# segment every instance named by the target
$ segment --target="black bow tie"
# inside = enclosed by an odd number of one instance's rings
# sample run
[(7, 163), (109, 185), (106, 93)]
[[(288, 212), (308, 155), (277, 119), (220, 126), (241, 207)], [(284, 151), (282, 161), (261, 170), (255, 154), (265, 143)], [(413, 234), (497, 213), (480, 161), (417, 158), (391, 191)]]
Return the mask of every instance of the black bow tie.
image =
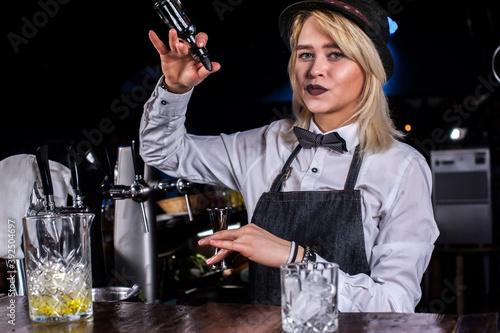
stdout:
[(333, 132), (326, 135), (320, 134), (315, 134), (302, 128), (298, 127), (293, 128), (294, 133), (298, 139), (299, 143), (302, 147), (307, 149), (314, 147), (325, 147), (340, 153), (347, 152), (346, 142), (337, 132)]

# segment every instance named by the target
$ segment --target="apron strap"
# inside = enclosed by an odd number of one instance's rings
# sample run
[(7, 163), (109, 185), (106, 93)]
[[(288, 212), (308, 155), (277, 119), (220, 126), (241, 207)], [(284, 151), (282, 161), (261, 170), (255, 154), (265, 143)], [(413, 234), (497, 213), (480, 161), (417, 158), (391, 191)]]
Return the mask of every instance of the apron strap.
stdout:
[[(360, 145), (356, 146), (353, 158), (351, 162), (347, 178), (345, 183), (344, 190), (354, 190), (359, 172), (362, 162), (362, 158), (360, 152)], [(290, 166), (293, 161), (302, 148), (303, 147), (299, 144), (294, 150), (291, 154), (283, 167), (281, 171), (275, 179), (271, 187), (270, 192), (280, 192), (283, 184), (289, 174)]]
[(302, 148), (303, 147), (299, 144), (294, 150), (291, 154), (283, 167), (281, 171), (275, 179), (271, 187), (270, 193), (271, 192), (280, 192), (284, 181), (285, 181), (289, 174), (290, 166), (293, 161)]
[(344, 190), (354, 190), (362, 162), (362, 157), (360, 153), (360, 145), (357, 145), (355, 149), (354, 155), (350, 166), (347, 178), (345, 183)]

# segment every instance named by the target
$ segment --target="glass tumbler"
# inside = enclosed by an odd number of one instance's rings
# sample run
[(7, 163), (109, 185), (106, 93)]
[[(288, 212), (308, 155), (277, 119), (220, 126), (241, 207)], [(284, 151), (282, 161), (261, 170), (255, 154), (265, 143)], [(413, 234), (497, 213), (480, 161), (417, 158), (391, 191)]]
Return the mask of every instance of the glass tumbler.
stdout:
[(95, 214), (87, 213), (70, 213), (66, 214), (48, 213), (43, 215), (23, 217), (23, 241), (24, 245), (29, 309), (30, 320), (37, 322), (64, 322), (80, 320), (91, 317), (93, 313), (92, 294), (92, 284), (90, 246), (90, 226)]
[(310, 263), (285, 264), (280, 267), (281, 273), (282, 326), (284, 332), (299, 332), (303, 333), (316, 332), (335, 332), (338, 328), (337, 288), (338, 286), (338, 265), (334, 263), (320, 262), (308, 262)]

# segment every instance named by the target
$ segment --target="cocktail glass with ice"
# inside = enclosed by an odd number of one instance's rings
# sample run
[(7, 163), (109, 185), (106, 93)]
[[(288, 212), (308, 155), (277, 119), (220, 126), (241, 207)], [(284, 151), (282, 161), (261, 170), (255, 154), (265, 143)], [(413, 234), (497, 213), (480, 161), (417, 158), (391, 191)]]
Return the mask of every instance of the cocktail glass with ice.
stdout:
[(89, 213), (76, 213), (66, 214), (48, 213), (43, 215), (24, 217), (23, 222), (24, 231), (23, 235), (26, 269), (29, 312), (30, 319), (36, 322), (65, 322), (85, 319), (91, 317), (93, 313), (91, 264), (90, 249), (90, 225), (94, 215)]
[(302, 333), (317, 332), (335, 332), (338, 328), (337, 288), (338, 286), (338, 265), (334, 263), (318, 262), (311, 262), (309, 263), (287, 264), (281, 266), (281, 288), (282, 310), (282, 327), (285, 332), (298, 332)]

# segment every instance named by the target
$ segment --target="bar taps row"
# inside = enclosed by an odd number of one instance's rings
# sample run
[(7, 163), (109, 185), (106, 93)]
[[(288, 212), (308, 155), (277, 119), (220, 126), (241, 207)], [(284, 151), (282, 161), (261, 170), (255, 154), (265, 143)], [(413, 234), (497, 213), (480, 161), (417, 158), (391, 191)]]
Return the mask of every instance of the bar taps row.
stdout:
[[(74, 193), (72, 206), (56, 208), (60, 213), (79, 212), (88, 212), (89, 208), (82, 203), (85, 196), (81, 189), (81, 177), (85, 170), (81, 170), (82, 161), (85, 160), (85, 164), (91, 165), (90, 169), (98, 170), (103, 177), (100, 189), (97, 191), (105, 199), (112, 199), (116, 200), (131, 199), (141, 205), (142, 215), (145, 233), (149, 232), (147, 217), (144, 203), (153, 197), (153, 193), (158, 192), (170, 192), (177, 191), (185, 197), (188, 211), (189, 221), (193, 221), (193, 215), (188, 193), (195, 184), (183, 179), (171, 180), (159, 180), (155, 179), (149, 182), (145, 181), (144, 176), (145, 164), (139, 154), (136, 140), (132, 140), (131, 145), (132, 158), (135, 176), (135, 179), (131, 185), (115, 184), (110, 184), (109, 170), (104, 170), (106, 168), (98, 156), (89, 150), (83, 157), (78, 155), (76, 151), (73, 147), (69, 147), (68, 162), (71, 173), (73, 191)], [(39, 207), (38, 210), (52, 211), (56, 210), (48, 161), (48, 148), (46, 145), (38, 148), (36, 154), (38, 166), (41, 178), (45, 201), (42, 208)], [(83, 167), (83, 169), (89, 169), (89, 167)]]

